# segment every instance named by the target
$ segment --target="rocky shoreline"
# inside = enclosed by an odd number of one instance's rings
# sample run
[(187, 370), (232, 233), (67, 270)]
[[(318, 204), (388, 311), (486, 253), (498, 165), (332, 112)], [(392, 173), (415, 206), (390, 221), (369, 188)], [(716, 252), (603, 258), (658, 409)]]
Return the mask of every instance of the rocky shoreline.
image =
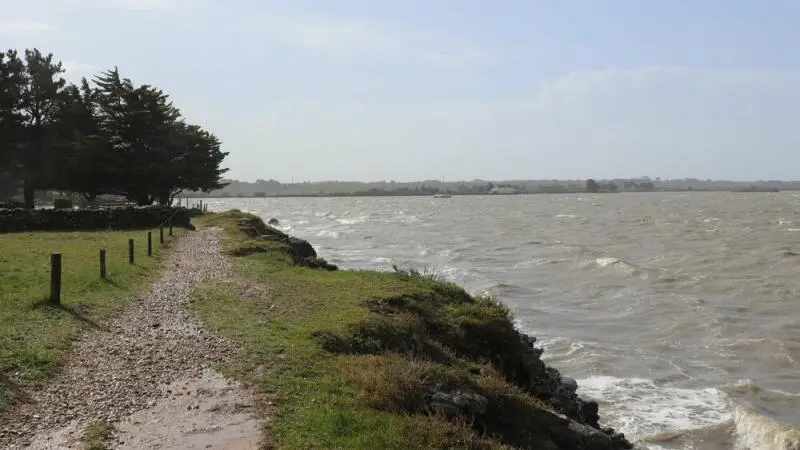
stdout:
[[(506, 345), (501, 354), (493, 356), (499, 363), (494, 364), (502, 373), (508, 382), (546, 404), (549, 410), (538, 411), (535, 420), (546, 425), (553, 449), (587, 449), (604, 450), (630, 449), (634, 446), (620, 433), (611, 428), (601, 428), (598, 402), (583, 399), (577, 394), (578, 384), (573, 378), (561, 374), (557, 369), (547, 366), (541, 359), (543, 350), (535, 346), (536, 339), (521, 332), (512, 326), (501, 339), (516, 338), (516, 344)], [(454, 386), (443, 383), (432, 383), (423, 395), (425, 405), (417, 409), (456, 418), (472, 420), (481, 425), (485, 431), (492, 432), (496, 418), (488, 417), (498, 409), (492, 407), (490, 396), (476, 387)], [(285, 245), (284, 250), (290, 254), (296, 265), (315, 268), (336, 269), (319, 258), (311, 244), (304, 240), (292, 237), (254, 217), (238, 220), (238, 229), (255, 241), (279, 242)], [(330, 336), (322, 338), (323, 346), (334, 352), (345, 353), (361, 353), (363, 349), (356, 348), (360, 344), (347, 341), (347, 337)], [(405, 312), (399, 307), (385, 308), (386, 304), (407, 303), (407, 298), (381, 300), (382, 305), (370, 309), (374, 312), (392, 315)], [(250, 245), (243, 248), (245, 254), (253, 251), (266, 252), (267, 248), (257, 245)], [(362, 328), (357, 339), (382, 338), (378, 336), (365, 336)]]

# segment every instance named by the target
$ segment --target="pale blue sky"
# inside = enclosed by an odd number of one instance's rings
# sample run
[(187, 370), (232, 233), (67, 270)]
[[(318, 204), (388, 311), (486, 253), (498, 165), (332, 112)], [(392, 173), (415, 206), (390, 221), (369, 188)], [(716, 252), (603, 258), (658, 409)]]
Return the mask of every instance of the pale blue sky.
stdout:
[(164, 88), (188, 117), (220, 135), (229, 154), (230, 176), (241, 179), (350, 180), (561, 178), (651, 176), (744, 179), (800, 179), (800, 1), (677, 0), (497, 0), (301, 0), (269, 1), (241, 0), (1, 0), (0, 47), (38, 47), (63, 59), (73, 79), (117, 64), (125, 77)]

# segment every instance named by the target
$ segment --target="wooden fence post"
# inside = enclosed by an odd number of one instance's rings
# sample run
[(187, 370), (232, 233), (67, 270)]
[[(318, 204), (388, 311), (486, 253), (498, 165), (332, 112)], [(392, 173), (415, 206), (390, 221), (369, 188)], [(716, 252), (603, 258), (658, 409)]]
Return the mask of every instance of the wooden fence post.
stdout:
[(50, 296), (49, 300), (51, 304), (56, 305), (60, 304), (61, 300), (61, 270), (62, 264), (61, 253), (51, 253), (51, 269), (50, 292)]
[(169, 236), (173, 236), (173, 227), (172, 220), (170, 220), (169, 223)]
[(162, 225), (160, 228), (160, 233), (159, 237), (160, 241), (160, 245), (164, 246), (164, 228)]
[(102, 248), (99, 252), (100, 274), (100, 278), (102, 279), (106, 279), (107, 272), (106, 271), (106, 250)]
[(153, 232), (149, 231), (147, 233), (147, 254), (148, 256), (152, 256), (152, 233)]
[(134, 265), (135, 261), (134, 244), (134, 239), (129, 239), (128, 243), (129, 245), (129, 263)]

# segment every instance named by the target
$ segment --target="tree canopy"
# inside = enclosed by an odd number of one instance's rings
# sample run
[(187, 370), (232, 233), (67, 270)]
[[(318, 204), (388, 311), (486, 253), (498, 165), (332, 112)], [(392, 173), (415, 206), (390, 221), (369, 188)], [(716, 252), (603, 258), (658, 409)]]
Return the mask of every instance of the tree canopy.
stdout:
[(121, 76), (117, 68), (105, 71), (90, 81), (84, 78), (78, 85), (64, 81), (61, 63), (33, 48), (21, 55), (13, 49), (0, 54), (0, 176), (18, 181), (23, 187), (26, 207), (33, 208), (35, 190), (55, 189), (80, 193), (90, 200), (102, 194), (121, 195), (141, 205), (154, 203), (170, 204), (175, 196), (185, 190), (207, 192), (224, 187), (221, 176), (227, 171), (221, 165), (227, 154), (221, 150), (221, 142), (216, 136), (199, 126), (187, 123), (165, 92), (151, 85), (138, 85)]

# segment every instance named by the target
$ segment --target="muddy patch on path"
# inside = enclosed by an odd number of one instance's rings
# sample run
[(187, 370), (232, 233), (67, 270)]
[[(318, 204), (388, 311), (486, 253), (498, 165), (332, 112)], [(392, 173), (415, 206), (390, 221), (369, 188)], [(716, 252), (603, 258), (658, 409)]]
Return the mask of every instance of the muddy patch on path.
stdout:
[(120, 449), (208, 449), (247, 450), (260, 448), (259, 441), (261, 422), (256, 416), (254, 399), (238, 386), (214, 370), (206, 370), (200, 378), (179, 380), (163, 388), (164, 397), (153, 406), (132, 415), (116, 425), (117, 432), (112, 447)]

